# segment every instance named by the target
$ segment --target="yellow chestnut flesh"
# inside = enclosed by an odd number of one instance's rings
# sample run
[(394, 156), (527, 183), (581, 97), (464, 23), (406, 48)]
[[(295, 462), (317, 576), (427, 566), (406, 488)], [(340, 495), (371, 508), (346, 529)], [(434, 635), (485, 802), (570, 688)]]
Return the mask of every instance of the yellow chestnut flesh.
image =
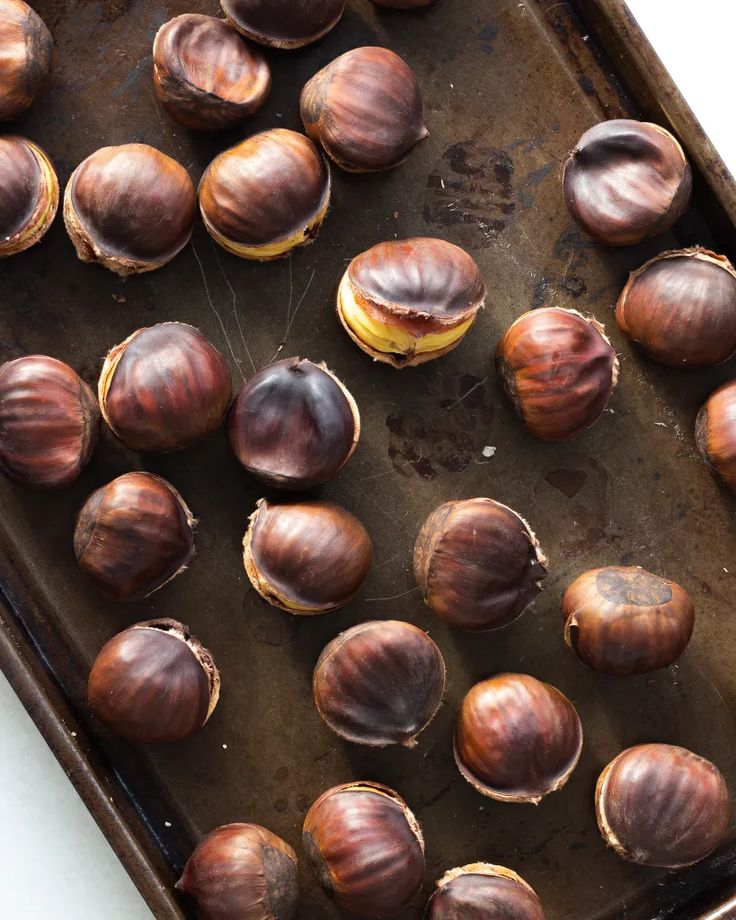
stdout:
[(59, 198), (58, 180), (52, 164), (42, 149), (25, 138), (10, 135), (0, 137), (0, 257), (9, 256), (27, 249), (39, 241), (48, 230), (56, 214)]
[(0, 103), (0, 121), (13, 120), (28, 108), (41, 90), (48, 76), (54, 44), (48, 29), (43, 21), (32, 8), (22, 0), (0, 0)]
[(251, 39), (262, 44), (281, 49), (296, 49), (316, 41), (332, 30), (342, 17), (345, 7), (345, 0), (220, 0), (223, 9), (233, 27)]

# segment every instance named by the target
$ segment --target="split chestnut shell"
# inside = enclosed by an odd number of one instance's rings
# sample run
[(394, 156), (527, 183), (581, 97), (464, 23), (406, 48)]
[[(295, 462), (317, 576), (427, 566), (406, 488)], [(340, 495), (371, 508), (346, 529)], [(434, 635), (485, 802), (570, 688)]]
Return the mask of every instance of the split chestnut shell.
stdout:
[(14, 119), (27, 109), (38, 95), (47, 79), (51, 63), (53, 44), (51, 34), (43, 21), (31, 7), (22, 0), (0, 0), (0, 46), (2, 50), (2, 79), (0, 83), (0, 122)]
[(292, 49), (299, 48), (316, 41), (332, 30), (342, 17), (346, 0), (221, 0), (221, 5), (231, 24), (241, 33), (259, 43), (281, 49)]
[(730, 381), (713, 392), (699, 411), (696, 423), (696, 442), (702, 456), (710, 469), (716, 473), (732, 492), (736, 492), (736, 381)]
[(41, 148), (23, 137), (9, 135), (0, 137), (0, 258), (12, 255), (27, 249), (36, 243), (44, 236), (54, 219), (58, 208), (59, 190), (58, 180), (51, 161)]
[(437, 887), (428, 904), (425, 920), (526, 920), (546, 920), (539, 898), (529, 884), (515, 872), (505, 867), (482, 863), (476, 863), (448, 871), (437, 883)]

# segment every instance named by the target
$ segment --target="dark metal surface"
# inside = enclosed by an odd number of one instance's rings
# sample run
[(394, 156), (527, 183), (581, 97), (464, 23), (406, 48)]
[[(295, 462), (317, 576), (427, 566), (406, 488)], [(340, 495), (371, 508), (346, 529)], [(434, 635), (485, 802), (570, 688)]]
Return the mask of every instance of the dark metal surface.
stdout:
[[(156, 108), (150, 82), (150, 46), (164, 19), (193, 7), (184, 2), (42, 0), (36, 7), (53, 32), (57, 49), (52, 88), (14, 128), (46, 147), (64, 182), (80, 160), (99, 146), (135, 140), (153, 143), (185, 164), (196, 180), (213, 155), (238, 137), (275, 124), (298, 128), (298, 91), (308, 77), (338, 53), (364, 43), (387, 44), (412, 63), (424, 88), (430, 136), (401, 168), (384, 176), (354, 177), (335, 172), (333, 205), (318, 242), (286, 262), (264, 265), (243, 262), (215, 249), (199, 224), (190, 247), (163, 270), (125, 281), (77, 261), (59, 218), (42, 245), (1, 264), (0, 359), (44, 351), (68, 361), (94, 383), (106, 350), (141, 325), (173, 318), (198, 325), (230, 360), (236, 383), (281, 352), (326, 361), (353, 391), (363, 414), (363, 435), (355, 457), (323, 494), (359, 514), (375, 539), (376, 563), (358, 600), (341, 613), (297, 621), (264, 604), (249, 587), (240, 560), (240, 540), (260, 489), (238, 468), (222, 433), (196, 449), (164, 457), (137, 457), (106, 437), (79, 483), (57, 496), (34, 494), (0, 481), (0, 546), (5, 598), (0, 661), (159, 918), (182, 916), (169, 886), (198, 837), (220, 823), (241, 820), (263, 823), (299, 849), (302, 817), (313, 799), (332, 784), (358, 778), (380, 780), (402, 793), (423, 823), (427, 844), (427, 887), (402, 920), (418, 920), (434, 879), (450, 867), (482, 859), (510, 865), (536, 887), (551, 920), (728, 917), (735, 865), (728, 850), (690, 872), (674, 874), (627, 865), (603, 846), (591, 803), (597, 773), (622, 748), (641, 741), (679, 742), (714, 760), (735, 789), (736, 622), (730, 602), (736, 570), (733, 504), (698, 461), (691, 432), (697, 408), (715, 385), (733, 376), (733, 365), (683, 374), (650, 364), (618, 336), (611, 307), (629, 271), (660, 250), (695, 243), (730, 249), (733, 231), (716, 238), (697, 200), (672, 234), (620, 252), (593, 245), (569, 220), (560, 195), (561, 162), (581, 133), (601, 118), (635, 112), (569, 4), (532, 0), (441, 0), (422, 13), (379, 12), (362, 0), (350, 4), (344, 22), (325, 40), (302, 52), (271, 55), (275, 90), (261, 113), (241, 131), (224, 137), (192, 137)], [(384, 238), (439, 234), (470, 249), (489, 283), (488, 308), (460, 348), (435, 363), (400, 372), (370, 362), (340, 330), (333, 308), (336, 287), (349, 257)], [(478, 637), (451, 631), (432, 619), (417, 595), (409, 568), (413, 541), (424, 518), (440, 501), (486, 494), (518, 509), (533, 525), (551, 563), (551, 584), (524, 618), (504, 631)], [(310, 672), (325, 642), (356, 621), (403, 617), (427, 629), (442, 648), (450, 671), (446, 704), (415, 750), (364, 751), (341, 741), (322, 724), (310, 700)], [(579, 707), (587, 737), (583, 757), (568, 786), (535, 808), (500, 804), (480, 797), (456, 772), (449, 743), (459, 701), (473, 682), (501, 670), (526, 671), (560, 686)], [(131, 622), (155, 616), (182, 618), (214, 653), (224, 679), (220, 706), (203, 732), (183, 744), (137, 751), (109, 737), (89, 716), (84, 703), (86, 671), (104, 641)], [(493, 368), (494, 344), (515, 316), (540, 304), (576, 307), (605, 322), (622, 357), (621, 383), (605, 416), (588, 434), (569, 445), (543, 445), (527, 436), (503, 399)], [(170, 478), (198, 517), (198, 556), (190, 570), (146, 602), (124, 607), (105, 603), (77, 571), (72, 550), (73, 518), (88, 493), (121, 472), (142, 467)], [(680, 581), (694, 596), (698, 616), (693, 642), (678, 665), (653, 675), (617, 680), (586, 672), (563, 644), (559, 601), (565, 586), (585, 568), (606, 563), (639, 564)], [(304, 872), (301, 920), (336, 918), (338, 914)], [(213, 0), (196, 10), (215, 13)]]

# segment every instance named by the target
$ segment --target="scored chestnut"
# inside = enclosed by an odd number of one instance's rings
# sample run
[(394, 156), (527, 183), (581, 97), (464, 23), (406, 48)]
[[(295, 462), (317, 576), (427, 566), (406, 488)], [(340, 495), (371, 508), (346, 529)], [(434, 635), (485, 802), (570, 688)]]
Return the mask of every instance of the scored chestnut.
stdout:
[(175, 888), (189, 897), (196, 904), (197, 915), (204, 920), (290, 920), (295, 916), (298, 900), (297, 857), (292, 848), (281, 838), (261, 826), (243, 823), (233, 823), (216, 828), (201, 840), (186, 863), (183, 873)]
[(563, 175), (563, 190), (566, 203), (572, 217), (592, 236), (602, 243), (614, 246), (631, 245), (668, 230), (684, 212), (689, 202), (692, 185), (691, 168), (679, 143), (667, 130), (658, 125), (629, 119), (613, 119), (596, 125), (584, 133), (565, 163)]
[(176, 256), (190, 240), (196, 209), (196, 194), (188, 173), (177, 161), (147, 144), (132, 143), (98, 149), (83, 161), (72, 173), (65, 190), (63, 211), (66, 228), (79, 258), (84, 262), (97, 262), (121, 276), (150, 271), (160, 268)]
[(484, 306), (486, 290), (480, 270), (474, 259), (462, 249), (446, 241), (431, 237), (381, 243), (355, 257), (350, 263), (338, 289), (337, 312), (343, 327), (360, 348), (374, 358), (398, 368), (420, 364), (445, 354), (457, 346), (473, 324), (479, 310)]
[(360, 417), (357, 405), (348, 390), (325, 365), (298, 358), (289, 358), (270, 365), (259, 372), (243, 386), (229, 413), (228, 430), (231, 445), (239, 461), (246, 470), (272, 486), (284, 489), (305, 489), (324, 484), (335, 476), (354, 453), (360, 434)]
[(714, 391), (699, 411), (696, 422), (696, 443), (701, 454), (709, 468), (719, 476), (732, 492), (736, 492), (736, 381), (730, 381)]
[(559, 690), (528, 675), (518, 674), (500, 674), (475, 685), (464, 698), (455, 734), (454, 747), (456, 763), (463, 777), (481, 794), (500, 801), (538, 804), (545, 796), (563, 787), (577, 765), (583, 745), (582, 725), (574, 706)]
[(475, 920), (546, 920), (538, 897), (530, 885), (514, 871), (505, 867), (484, 863), (476, 863), (448, 871), (437, 883), (437, 889), (429, 900), (425, 920), (459, 920), (463, 918)]
[(370, 568), (372, 560), (372, 545), (369, 535), (360, 521), (340, 506), (324, 501), (273, 504), (264, 498), (258, 502), (243, 541), (245, 570), (253, 587), (267, 602), (292, 614), (316, 615), (343, 607), (357, 594)]
[(558, 308), (540, 308), (525, 313), (514, 322), (498, 344), (496, 355), (497, 369), (506, 393), (530, 434), (544, 441), (556, 442), (577, 436), (592, 426), (602, 414), (618, 379), (619, 362), (614, 349), (604, 333), (604, 327), (593, 318), (584, 316), (576, 311)]
[(392, 789), (374, 782), (354, 782), (328, 789), (309, 809), (304, 822), (303, 843), (308, 863), (317, 879), (339, 908), (363, 918), (391, 918), (405, 908), (421, 887), (424, 870), (424, 842), (419, 824), (403, 799)]
[(195, 555), (194, 536), (195, 519), (175, 488), (159, 476), (145, 472), (130, 472), (123, 475), (97, 490), (87, 499), (78, 516), (74, 536), (74, 549), (80, 568), (108, 596), (115, 600), (128, 601), (141, 599), (150, 595), (184, 571)]
[(2, 81), (0, 85), (0, 121), (13, 120), (27, 109), (37, 97), (48, 77), (53, 49), (53, 41), (47, 26), (34, 10), (22, 0), (0, 0), (0, 46), (2, 50)]
[(682, 747), (666, 744), (643, 744), (628, 749), (617, 756), (602, 772), (597, 784), (595, 800), (597, 818), (602, 837), (622, 858), (647, 866), (675, 869), (692, 865), (710, 854), (723, 839), (729, 826), (731, 809), (728, 789), (721, 773), (711, 762)]
[(104, 645), (92, 667), (88, 684), (88, 702), (93, 713), (115, 733), (128, 740), (140, 743), (176, 742), (191, 736), (206, 723), (217, 705), (220, 689), (220, 676), (210, 652), (191, 634), (186, 626), (172, 619), (158, 619), (135, 624), (117, 635)]
[(345, 0), (249, 0), (220, 0), (222, 8), (235, 29), (255, 41), (265, 45), (281, 49), (296, 49), (316, 41), (333, 29), (341, 19), (345, 8)]
[(324, 159), (309, 139), (289, 129), (274, 129), (252, 136), (218, 155), (210, 164), (204, 174), (199, 187), (199, 205), (206, 228), (215, 241), (229, 252), (242, 258), (263, 261), (285, 257), (295, 248), (313, 242), (328, 211), (330, 200), (330, 171)]
[(16, 254), (29, 248), (39, 241), (48, 230), (57, 212), (59, 197), (58, 180), (51, 161), (42, 149), (27, 139), (17, 136), (2, 136), (0, 140), (0, 258)]
[(423, 122), (423, 105), (421, 91), (415, 74), (402, 58), (388, 49), (380, 47), (360, 47), (344, 53), (313, 76), (303, 88), (300, 102), (301, 116), (306, 132), (340, 168), (352, 172), (369, 172), (386, 170), (397, 166), (405, 160), (417, 144), (429, 134)]

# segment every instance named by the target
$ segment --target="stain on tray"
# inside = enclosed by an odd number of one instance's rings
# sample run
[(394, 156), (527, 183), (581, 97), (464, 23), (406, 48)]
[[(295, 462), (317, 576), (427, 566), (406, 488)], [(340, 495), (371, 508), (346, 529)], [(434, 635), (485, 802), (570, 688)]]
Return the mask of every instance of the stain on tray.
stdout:
[(481, 49), (484, 53), (489, 54), (493, 52), (496, 38), (498, 37), (500, 31), (499, 26), (494, 23), (490, 22), (483, 25), (478, 34)]
[(585, 484), (588, 477), (587, 473), (583, 470), (572, 470), (560, 469), (549, 472), (545, 477), (546, 481), (554, 488), (560, 491), (568, 497), (571, 498), (578, 494)]

